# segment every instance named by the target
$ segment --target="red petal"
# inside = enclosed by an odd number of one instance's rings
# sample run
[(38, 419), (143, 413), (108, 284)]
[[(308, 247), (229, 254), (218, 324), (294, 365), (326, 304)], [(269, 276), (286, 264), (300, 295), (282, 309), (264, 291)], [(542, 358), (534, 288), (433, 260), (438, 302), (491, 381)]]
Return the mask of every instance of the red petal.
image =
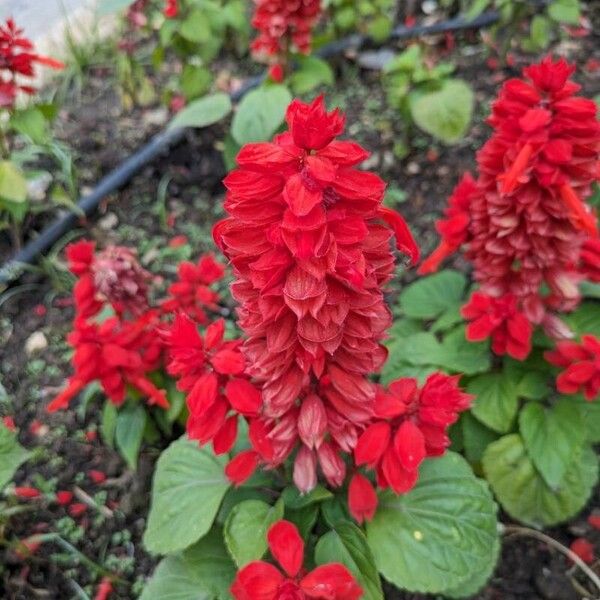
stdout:
[(404, 219), (396, 212), (386, 207), (379, 207), (379, 215), (386, 223), (392, 227), (395, 236), (398, 249), (408, 256), (412, 264), (416, 264), (420, 256), (420, 251)]
[(302, 566), (304, 557), (304, 542), (296, 526), (292, 523), (284, 520), (280, 520), (269, 528), (267, 535), (268, 545), (273, 556), (287, 574), (291, 577), (295, 577), (299, 572)]
[(355, 462), (357, 466), (368, 465), (373, 469), (381, 458), (388, 446), (390, 438), (390, 427), (388, 423), (384, 421), (380, 421), (369, 426), (362, 434), (359, 438), (354, 451)]
[(356, 600), (361, 597), (363, 591), (350, 572), (344, 565), (337, 563), (331, 563), (317, 567), (301, 580), (300, 585), (303, 592), (310, 598), (321, 598), (329, 600)]
[(360, 473), (355, 473), (350, 482), (348, 493), (349, 510), (354, 519), (360, 524), (365, 520), (369, 521), (374, 517), (378, 503), (378, 499), (374, 489), (371, 483), (365, 476)]
[(232, 596), (237, 600), (274, 600), (277, 596), (277, 591), (284, 579), (283, 575), (274, 566), (262, 561), (255, 561), (250, 563), (239, 571), (231, 587)]
[(262, 399), (260, 391), (253, 385), (248, 380), (233, 378), (227, 382), (225, 389), (225, 394), (233, 409), (245, 416), (257, 416), (262, 403)]
[(252, 450), (246, 450), (241, 452), (230, 461), (225, 468), (225, 474), (229, 480), (237, 486), (238, 486), (245, 482), (255, 471), (258, 465), (259, 459), (258, 454)]
[(394, 448), (402, 466), (408, 471), (413, 471), (417, 469), (426, 456), (425, 439), (420, 429), (411, 421), (407, 420), (402, 423), (398, 429), (394, 437)]

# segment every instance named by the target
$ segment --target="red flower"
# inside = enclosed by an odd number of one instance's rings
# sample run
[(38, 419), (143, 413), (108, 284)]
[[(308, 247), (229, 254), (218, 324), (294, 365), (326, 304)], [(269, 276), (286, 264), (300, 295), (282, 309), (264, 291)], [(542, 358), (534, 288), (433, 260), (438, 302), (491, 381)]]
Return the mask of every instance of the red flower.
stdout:
[(88, 473), (88, 475), (92, 481), (96, 484), (101, 484), (106, 481), (107, 477), (105, 473), (101, 471), (92, 469)]
[[(354, 458), (357, 466), (365, 466), (376, 471), (378, 487), (384, 488), (391, 487), (396, 494), (409, 492), (417, 482), (419, 466), (426, 456), (440, 456), (450, 443), (446, 429), (458, 419), (458, 413), (469, 408), (472, 397), (462, 392), (458, 386), (459, 375), (451, 377), (441, 373), (434, 373), (428, 377), (423, 387), (419, 390), (416, 379), (407, 378), (399, 379), (391, 383), (388, 390), (379, 388), (374, 408), (375, 419), (360, 436), (354, 450)], [(378, 502), (373, 496), (369, 481), (355, 475), (350, 485), (349, 494), (350, 512), (358, 522), (371, 518)]]
[(580, 255), (580, 269), (586, 278), (596, 283), (600, 283), (600, 238), (589, 238), (583, 243)]
[(594, 552), (594, 548), (593, 544), (584, 538), (581, 537), (574, 540), (570, 546), (570, 550), (576, 555), (585, 563), (590, 564), (594, 562), (595, 558)]
[[(307, 492), (315, 483), (317, 462), (329, 473), (330, 482), (339, 480), (339, 463), (330, 452), (351, 451), (359, 431), (372, 417), (375, 389), (367, 376), (380, 368), (387, 356), (381, 342), (392, 320), (381, 290), (393, 275), (394, 259), (389, 243), (394, 231), (398, 247), (414, 261), (419, 251), (401, 216), (381, 206), (385, 183), (374, 174), (353, 168), (369, 155), (354, 142), (334, 140), (344, 128), (344, 117), (336, 110), (327, 114), (322, 97), (307, 105), (295, 99), (286, 111), (289, 131), (276, 137), (274, 142), (244, 145), (237, 158), (239, 166), (223, 180), (228, 191), (224, 205), (230, 217), (215, 226), (213, 236), (232, 264), (236, 280), (231, 291), (240, 305), (239, 324), (248, 337), (244, 347), (249, 373), (263, 389), (262, 415), (271, 450), (270, 459), (254, 448), (269, 465), (281, 464), (299, 441), (303, 446), (297, 454), (294, 479)], [(321, 454), (317, 453), (327, 431), (334, 444)]]
[(76, 518), (80, 517), (82, 515), (87, 511), (88, 507), (85, 503), (78, 503), (80, 502), (71, 504), (68, 508), (68, 512), (71, 517)]
[(21, 91), (27, 94), (33, 94), (35, 89), (29, 85), (25, 85), (19, 82), (24, 78), (32, 78), (35, 74), (34, 64), (39, 64), (56, 69), (64, 69), (64, 64), (54, 59), (37, 54), (33, 52), (34, 46), (31, 41), (23, 36), (23, 30), (17, 27), (13, 19), (8, 18), (4, 25), (0, 25), (0, 108), (13, 108), (17, 93)]
[(365, 476), (360, 473), (355, 473), (350, 481), (348, 493), (348, 501), (350, 513), (359, 524), (366, 520), (369, 521), (374, 517), (378, 503), (377, 495), (371, 483)]
[(571, 341), (561, 341), (557, 343), (556, 349), (545, 353), (546, 360), (552, 364), (565, 369), (557, 378), (556, 383), (558, 391), (565, 394), (574, 394), (582, 391), (588, 401), (594, 400), (600, 392), (600, 340), (592, 335), (583, 335), (581, 344)]
[(309, 54), (311, 47), (311, 37), (312, 29), (317, 21), (321, 11), (320, 0), (304, 0), (293, 2), (286, 0), (254, 0), (256, 6), (251, 25), (260, 32), (251, 47), (253, 54), (258, 57), (269, 57), (273, 56), (285, 59), (288, 52), (294, 50), (303, 54)]
[(73, 493), (69, 491), (63, 491), (65, 490), (61, 491), (56, 492), (56, 500), (59, 505), (64, 506), (70, 504), (73, 498)]
[(41, 492), (37, 488), (31, 487), (23, 486), (21, 487), (15, 487), (14, 492), (17, 497), (25, 499), (32, 499), (41, 497)]
[(1, 418), (4, 425), (9, 431), (14, 432), (16, 431), (16, 427), (13, 416), (5, 416)]
[(48, 405), (47, 410), (51, 412), (66, 408), (71, 400), (92, 381), (98, 380), (110, 400), (117, 405), (123, 404), (126, 394), (126, 385), (136, 389), (147, 398), (148, 405), (156, 405), (165, 409), (169, 407), (165, 392), (157, 388), (148, 377), (149, 373), (158, 367), (163, 347), (161, 339), (156, 334), (157, 314), (151, 311), (133, 321), (124, 321), (117, 317), (110, 318), (99, 324), (76, 319), (74, 331), (68, 336), (68, 340), (75, 350), (72, 361), (76, 372), (69, 380), (68, 386)]
[(112, 582), (110, 578), (105, 576), (101, 581), (98, 587), (94, 600), (107, 600), (113, 591), (113, 587)]
[(490, 297), (480, 292), (474, 292), (469, 301), (461, 310), (461, 315), (471, 322), (467, 325), (466, 336), (469, 341), (474, 342), (481, 341), (491, 337), (493, 351), (499, 355), (507, 354), (518, 360), (524, 360), (531, 350), (532, 325), (524, 314), (517, 309), (517, 299), (511, 293), (499, 298)]
[(280, 64), (275, 64), (270, 67), (268, 71), (268, 75), (271, 80), (276, 83), (280, 83), (284, 80), (285, 76), (285, 72), (283, 66)]
[(166, 0), (165, 5), (163, 12), (166, 18), (172, 19), (177, 17), (179, 11), (178, 0)]
[(281, 566), (283, 573), (273, 565), (263, 561), (253, 561), (239, 571), (231, 588), (231, 593), (236, 600), (275, 600), (317, 598), (329, 600), (357, 600), (362, 594), (362, 590), (346, 567), (338, 562), (319, 566), (304, 576), (302, 569), (304, 554), (304, 543), (295, 525), (283, 519), (271, 526), (267, 534), (268, 545), (273, 557)]
[[(446, 217), (436, 225), (443, 237), (440, 246), (422, 265), (421, 272), (433, 272), (446, 256), (465, 243), (465, 255), (474, 265), (474, 276), (486, 296), (498, 299), (509, 297), (516, 299), (516, 310), (533, 325), (541, 324), (550, 336), (560, 335), (566, 328), (557, 325), (557, 317), (551, 312), (572, 310), (580, 300), (577, 282), (585, 276), (597, 277), (599, 263), (597, 241), (598, 230), (594, 213), (584, 202), (591, 194), (591, 184), (599, 179), (600, 125), (596, 118), (596, 106), (594, 101), (575, 96), (580, 87), (568, 79), (574, 68), (561, 59), (554, 63), (549, 57), (523, 70), (524, 79), (511, 79), (504, 84), (488, 121), (495, 131), (478, 155), (479, 176), (475, 185), (465, 186), (465, 179), (454, 192)], [(523, 339), (519, 349), (524, 351)]]
[(223, 278), (224, 272), (224, 266), (216, 261), (211, 253), (201, 256), (196, 266), (190, 262), (181, 262), (178, 266), (178, 272), (179, 280), (172, 284), (168, 290), (169, 297), (162, 303), (162, 310), (166, 313), (175, 313), (182, 312), (186, 314), (193, 320), (203, 325), (208, 323), (208, 318), (206, 314), (206, 309), (217, 311), (220, 296), (213, 290), (209, 286)]

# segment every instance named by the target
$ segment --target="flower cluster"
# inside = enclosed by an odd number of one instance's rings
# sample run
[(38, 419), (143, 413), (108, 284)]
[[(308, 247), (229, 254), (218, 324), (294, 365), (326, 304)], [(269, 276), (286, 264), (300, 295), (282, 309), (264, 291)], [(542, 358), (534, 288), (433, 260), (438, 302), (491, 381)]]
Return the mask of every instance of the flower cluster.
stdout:
[(279, 63), (284, 61), (289, 52), (296, 51), (305, 54), (310, 53), (312, 29), (320, 16), (321, 11), (320, 0), (254, 0), (256, 5), (255, 11), (252, 21), (252, 26), (260, 32), (252, 44), (253, 54), (257, 57), (266, 59), (270, 62)]
[[(74, 397), (92, 381), (99, 381), (109, 400), (117, 405), (123, 404), (129, 386), (146, 398), (148, 403), (165, 409), (169, 407), (165, 392), (157, 387), (150, 377), (151, 373), (163, 366), (166, 338), (160, 333), (171, 326), (169, 319), (176, 314), (172, 327), (176, 329), (187, 314), (202, 318), (202, 323), (208, 323), (208, 317), (202, 309), (202, 301), (206, 300), (205, 308), (216, 308), (218, 297), (208, 286), (208, 281), (214, 281), (222, 276), (223, 268), (209, 255), (201, 257), (197, 267), (185, 262), (179, 272), (181, 280), (169, 288), (170, 295), (156, 308), (150, 305), (149, 290), (153, 276), (139, 265), (135, 251), (126, 247), (112, 245), (97, 253), (94, 242), (83, 240), (67, 246), (66, 253), (70, 270), (77, 278), (73, 293), (75, 308), (73, 330), (67, 338), (74, 350), (73, 364), (75, 372), (69, 379), (68, 385), (48, 406), (49, 412), (66, 408)], [(218, 337), (223, 335), (223, 323), (213, 324), (212, 347), (227, 346)], [(195, 294), (187, 292), (190, 284), (185, 278), (189, 276), (195, 282), (203, 281), (202, 292)], [(228, 355), (218, 352), (212, 364), (224, 363)], [(243, 360), (238, 351), (238, 369), (243, 373)]]
[(294, 482), (303, 493), (315, 487), (317, 462), (330, 485), (340, 485), (345, 475), (345, 463), (338, 454), (352, 451), (360, 432), (372, 419), (376, 389), (367, 376), (379, 370), (386, 358), (386, 350), (380, 343), (391, 323), (391, 314), (384, 301), (382, 289), (393, 275), (394, 259), (389, 242), (394, 232), (399, 249), (415, 262), (419, 252), (405, 222), (397, 214), (381, 206), (385, 185), (377, 175), (353, 168), (369, 155), (354, 142), (335, 140), (344, 128), (344, 117), (336, 110), (327, 114), (322, 97), (309, 104), (294, 100), (287, 110), (288, 131), (276, 137), (273, 143), (246, 144), (237, 156), (238, 167), (223, 180), (228, 191), (224, 205), (230, 216), (216, 225), (213, 234), (216, 242), (231, 262), (236, 280), (232, 286), (232, 295), (240, 303), (238, 323), (247, 336), (244, 347), (249, 374), (262, 388), (262, 411), (250, 435), (257, 455), (239, 458), (241, 468), (260, 461), (272, 467), (282, 463), (298, 444), (294, 468)]
[(588, 401), (596, 399), (600, 392), (600, 339), (592, 335), (583, 335), (581, 344), (571, 341), (562, 341), (558, 342), (555, 349), (545, 353), (546, 361), (565, 370), (558, 375), (556, 382), (558, 391), (565, 394), (574, 394), (582, 391)]
[(465, 257), (474, 265), (474, 276), (481, 288), (464, 309), (464, 316), (471, 321), (468, 331), (469, 340), (477, 340), (492, 335), (494, 352), (522, 359), (529, 353), (533, 326), (541, 324), (551, 338), (568, 335), (568, 329), (555, 313), (574, 309), (580, 300), (577, 282), (586, 277), (599, 280), (600, 251), (595, 215), (583, 201), (591, 195), (591, 184), (599, 179), (600, 130), (594, 101), (575, 96), (580, 87), (568, 78), (575, 69), (562, 59), (554, 62), (548, 57), (524, 70), (524, 79), (511, 79), (504, 84), (488, 121), (495, 131), (478, 155), (479, 176), (476, 182), (467, 174), (454, 191), (444, 217), (436, 226), (443, 239), (436, 251), (421, 265), (420, 273), (434, 272), (443, 259), (466, 243)]
[(362, 596), (362, 589), (347, 568), (339, 563), (330, 563), (319, 566), (307, 573), (303, 570), (304, 556), (304, 542), (295, 525), (288, 521), (282, 520), (272, 525), (267, 532), (268, 545), (274, 559), (281, 567), (283, 573), (275, 566), (264, 561), (254, 561), (248, 564), (239, 571), (231, 587), (231, 593), (235, 600), (281, 600), (292, 599), (356, 600)]
[[(375, 471), (378, 486), (383, 489), (390, 488), (397, 494), (407, 493), (417, 483), (419, 465), (427, 456), (440, 456), (451, 443), (446, 432), (448, 427), (456, 421), (459, 413), (469, 407), (472, 397), (461, 391), (458, 385), (459, 376), (452, 377), (441, 373), (435, 373), (429, 376), (420, 390), (415, 379), (405, 378), (392, 382), (387, 390), (382, 388), (378, 389), (375, 401), (373, 422), (362, 432), (354, 449), (354, 459), (357, 466), (365, 466)], [(352, 477), (349, 488), (349, 506), (352, 516), (359, 522), (373, 517), (377, 506), (377, 497), (368, 479), (358, 471)]]
[[(126, 18), (131, 28), (138, 29), (145, 27), (148, 23), (148, 19), (147, 12), (150, 6), (150, 0), (135, 0), (129, 7), (127, 11)], [(179, 0), (164, 0), (163, 14), (168, 19), (172, 19), (177, 17), (179, 13)]]
[(17, 26), (13, 19), (9, 18), (0, 28), (0, 108), (13, 108), (17, 95), (19, 91), (29, 94), (35, 93), (35, 88), (28, 84), (23, 84), (20, 80), (33, 78), (35, 74), (35, 65), (40, 64), (55, 69), (61, 69), (65, 67), (60, 61), (35, 53), (33, 43), (23, 35), (23, 30)]

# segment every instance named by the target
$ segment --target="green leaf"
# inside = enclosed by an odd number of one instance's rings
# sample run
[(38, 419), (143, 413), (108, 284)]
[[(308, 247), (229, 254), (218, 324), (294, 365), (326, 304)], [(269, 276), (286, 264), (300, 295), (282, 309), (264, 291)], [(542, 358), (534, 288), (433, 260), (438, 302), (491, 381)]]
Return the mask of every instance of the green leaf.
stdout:
[(292, 99), (289, 89), (282, 85), (267, 85), (259, 88), (248, 93), (239, 104), (232, 122), (231, 133), (238, 144), (243, 145), (247, 143), (269, 140), (277, 130), (283, 122), (286, 110)]
[(318, 503), (333, 497), (331, 492), (321, 485), (317, 485), (312, 491), (306, 494), (301, 494), (295, 486), (289, 486), (284, 489), (282, 495), (283, 500), (286, 507), (295, 510), (300, 509), (313, 504)]
[(541, 50), (545, 49), (550, 42), (551, 30), (551, 23), (545, 16), (537, 14), (533, 18), (530, 27), (530, 34), (531, 40), (536, 47)]
[(147, 416), (145, 408), (140, 403), (129, 403), (119, 410), (116, 421), (115, 432), (115, 443), (117, 448), (131, 469), (135, 469), (137, 465), (137, 461), (145, 429)]
[(10, 123), (11, 127), (16, 131), (30, 138), (36, 144), (43, 144), (48, 141), (48, 131), (46, 119), (41, 111), (36, 107), (31, 107), (26, 109), (17, 111), (11, 116)]
[(407, 317), (419, 319), (435, 319), (447, 311), (449, 306), (454, 306), (459, 304), (463, 298), (466, 282), (464, 275), (455, 271), (445, 270), (434, 275), (420, 279), (406, 288), (401, 294), (399, 299), (401, 308)]
[(579, 23), (581, 13), (580, 8), (580, 4), (578, 0), (555, 0), (548, 6), (547, 10), (550, 17), (554, 20), (560, 23), (565, 23), (573, 25), (578, 25)]
[(448, 370), (467, 375), (472, 375), (490, 370), (491, 360), (491, 356), (489, 350), (489, 344), (485, 342), (474, 343), (467, 340), (465, 334), (465, 326), (461, 325), (444, 337), (441, 348), (442, 352), (436, 364)]
[(369, 22), (367, 26), (367, 35), (376, 42), (381, 43), (385, 41), (389, 37), (393, 27), (393, 22), (387, 15), (379, 15)]
[(332, 69), (326, 61), (313, 56), (301, 56), (297, 58), (299, 67), (290, 77), (290, 84), (292, 89), (296, 95), (304, 94), (316, 88), (321, 85), (333, 85), (334, 81), (334, 75)]
[(558, 488), (572, 460), (573, 455), (579, 452), (584, 443), (585, 431), (583, 419), (578, 405), (571, 400), (565, 398), (560, 400), (553, 406), (545, 409), (542, 405), (534, 402), (528, 403), (521, 411), (519, 417), (519, 428), (529, 457), (550, 488), (554, 489)]
[(27, 198), (27, 185), (26, 180), (22, 173), (13, 162), (6, 161), (0, 161), (0, 201), (4, 199), (14, 203), (23, 203)]
[(186, 550), (167, 557), (160, 562), (142, 594), (140, 600), (215, 600), (230, 600), (229, 588), (236, 575), (236, 569), (225, 548), (222, 533), (219, 529), (215, 528), (198, 542)]
[(117, 407), (113, 403), (108, 400), (106, 400), (103, 407), (100, 427), (102, 438), (105, 444), (111, 447), (114, 447), (115, 436), (118, 413)]
[(383, 600), (383, 593), (380, 579), (372, 552), (362, 530), (350, 522), (340, 522), (334, 528), (319, 539), (315, 548), (315, 561), (319, 565), (335, 562), (345, 565), (353, 574), (362, 588), (364, 600)]
[(161, 455), (158, 461), (153, 481), (152, 500), (147, 528), (144, 534), (144, 544), (149, 553), (169, 553), (186, 548), (206, 534), (210, 529), (229, 484), (224, 474), (227, 457), (215, 457), (211, 451), (199, 448), (197, 442), (182, 438), (171, 444)]
[(184, 68), (180, 80), (180, 88), (186, 99), (191, 100), (200, 96), (206, 92), (210, 87), (212, 76), (209, 70), (205, 67), (188, 64)]
[(564, 317), (564, 319), (571, 328), (579, 335), (587, 334), (588, 333), (596, 336), (600, 336), (600, 303), (593, 301), (585, 301), (575, 311)]
[(572, 395), (565, 398), (577, 402), (583, 418), (585, 427), (585, 435), (588, 442), (593, 444), (600, 443), (600, 402), (595, 401), (595, 402), (586, 401), (582, 396), (577, 396), (575, 399)]
[(277, 521), (283, 518), (284, 507), (283, 503), (279, 502), (272, 506), (260, 500), (246, 500), (236, 505), (229, 514), (224, 527), (224, 539), (228, 550), (238, 567), (242, 567), (251, 561), (261, 559), (267, 551), (267, 543), (266, 536), (268, 528)]
[(218, 122), (230, 113), (232, 108), (231, 101), (228, 95), (224, 93), (217, 93), (215, 94), (206, 96), (190, 103), (175, 116), (169, 124), (168, 129), (184, 127), (190, 127), (201, 128)]
[(453, 327), (457, 324), (462, 322), (463, 318), (460, 312), (460, 304), (456, 304), (448, 307), (436, 320), (431, 327), (431, 331), (435, 333), (445, 331)]
[(489, 444), (498, 439), (498, 434), (473, 417), (469, 411), (461, 415), (460, 422), (465, 455), (468, 461), (476, 464), (480, 463), (484, 453)]
[(179, 32), (186, 40), (196, 44), (200, 44), (208, 42), (211, 37), (211, 31), (210, 22), (205, 13), (202, 9), (197, 8), (189, 14), (180, 27)]
[(389, 345), (389, 356), (388, 360), (392, 363), (399, 361), (414, 365), (423, 365), (440, 364), (444, 358), (443, 350), (441, 345), (433, 334), (428, 332), (419, 332), (393, 342)]
[(0, 421), (0, 491), (10, 481), (21, 464), (25, 462), (30, 457), (30, 452), (24, 448), (18, 443), (16, 433), (11, 431)]
[(518, 520), (535, 527), (551, 526), (569, 519), (579, 512), (585, 505), (598, 479), (598, 459), (591, 448), (585, 447), (580, 451), (573, 454), (572, 460), (558, 489), (554, 490), (549, 487), (541, 476), (528, 456), (521, 435), (511, 434), (503, 437), (490, 445), (484, 454), (482, 463), (485, 474), (498, 500), (509, 515)]
[(293, 523), (298, 527), (300, 534), (304, 539), (308, 538), (317, 520), (319, 513), (319, 504), (313, 504), (296, 510), (287, 508), (285, 510), (285, 519)]
[(379, 508), (374, 518), (367, 526), (367, 538), (380, 573), (397, 587), (413, 592), (436, 594), (465, 585), (477, 576), (488, 578), (493, 569), (495, 548), (497, 541), (496, 506), (486, 484), (475, 477), (465, 460), (457, 454), (449, 452), (442, 457), (426, 460), (421, 467), (418, 484), (408, 493), (399, 497), (388, 491), (381, 494)]
[(474, 416), (484, 424), (499, 433), (505, 433), (509, 431), (512, 425), (518, 409), (518, 402), (517, 387), (514, 379), (504, 373), (487, 373), (475, 377), (467, 384), (467, 391), (475, 396), (471, 411)]
[(447, 144), (457, 143), (466, 133), (470, 123), (474, 104), (474, 95), (470, 86), (464, 81), (457, 79), (447, 79), (441, 83), (440, 89), (428, 92), (410, 92), (409, 97), (409, 103), (412, 116), (417, 126), (426, 132)]
[(583, 281), (580, 285), (580, 289), (583, 296), (586, 298), (600, 299), (600, 283), (594, 283), (587, 281)]
[(99, 2), (96, 9), (99, 16), (103, 16), (111, 14), (117, 12), (123, 11), (131, 5), (136, 0), (102, 0), (102, 2)]

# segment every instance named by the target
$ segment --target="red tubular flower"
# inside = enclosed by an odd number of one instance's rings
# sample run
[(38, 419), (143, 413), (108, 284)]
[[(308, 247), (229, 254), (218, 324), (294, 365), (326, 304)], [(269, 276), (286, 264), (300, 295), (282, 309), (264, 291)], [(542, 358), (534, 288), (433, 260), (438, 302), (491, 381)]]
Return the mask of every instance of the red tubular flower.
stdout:
[(36, 90), (30, 85), (24, 85), (18, 82), (25, 78), (33, 78), (35, 74), (35, 63), (55, 69), (64, 69), (64, 64), (57, 60), (34, 53), (34, 44), (23, 36), (23, 30), (17, 27), (13, 19), (8, 18), (4, 25), (0, 25), (0, 108), (13, 108), (19, 91), (32, 95)]
[[(465, 257), (473, 263), (475, 280), (480, 284), (482, 293), (501, 302), (504, 297), (516, 298), (516, 313), (522, 313), (532, 325), (543, 324), (549, 336), (563, 334), (566, 328), (558, 326), (553, 311), (572, 310), (580, 300), (577, 282), (584, 277), (597, 277), (600, 263), (596, 217), (585, 201), (591, 194), (591, 183), (599, 180), (600, 126), (596, 118), (596, 106), (594, 101), (575, 96), (580, 87), (568, 79), (574, 69), (562, 59), (554, 62), (549, 57), (525, 69), (523, 79), (511, 79), (504, 84), (488, 121), (495, 132), (477, 155), (479, 176), (475, 185), (467, 186), (464, 179), (453, 194), (446, 215), (437, 225), (442, 237), (441, 245), (421, 266), (422, 273), (435, 271), (442, 260), (462, 243), (466, 244)], [(515, 329), (509, 322), (503, 329)], [(503, 348), (507, 345), (500, 341), (496, 347)]]
[(178, 269), (179, 280), (172, 284), (168, 290), (169, 297), (162, 303), (162, 310), (166, 313), (176, 313), (181, 312), (186, 314), (193, 320), (202, 325), (208, 324), (207, 310), (218, 310), (219, 296), (210, 286), (224, 277), (224, 266), (216, 261), (211, 253), (201, 256), (196, 265), (187, 261), (179, 264)]
[(304, 557), (304, 543), (295, 525), (282, 519), (270, 527), (267, 534), (268, 545), (273, 557), (281, 567), (284, 573), (269, 563), (262, 561), (253, 561), (239, 571), (231, 587), (232, 596), (237, 600), (282, 600), (289, 599), (304, 600), (309, 598), (331, 600), (357, 600), (362, 594), (362, 590), (352, 575), (344, 565), (337, 563), (330, 563), (317, 567), (307, 574), (303, 573), (302, 568)]
[(125, 399), (127, 386), (134, 388), (146, 397), (149, 405), (156, 405), (165, 409), (169, 407), (165, 392), (157, 388), (148, 378), (148, 374), (159, 366), (163, 345), (155, 330), (158, 316), (155, 312), (150, 311), (133, 321), (125, 321), (115, 317), (105, 320), (102, 324), (76, 319), (74, 331), (67, 338), (75, 351), (73, 361), (75, 372), (69, 380), (68, 386), (46, 407), (49, 412), (67, 408), (71, 399), (92, 381), (98, 380), (107, 396), (116, 405), (122, 404)]
[(251, 45), (253, 54), (258, 58), (273, 57), (285, 59), (287, 53), (294, 50), (303, 54), (310, 54), (312, 30), (320, 15), (321, 11), (320, 0), (301, 0), (293, 2), (286, 0), (254, 0), (256, 6), (251, 25), (258, 30), (258, 35)]
[[(380, 388), (376, 397), (374, 422), (361, 434), (354, 450), (354, 458), (357, 466), (365, 466), (376, 471), (378, 486), (384, 488), (391, 487), (396, 494), (409, 492), (417, 482), (419, 465), (428, 456), (440, 456), (451, 442), (446, 433), (447, 428), (457, 420), (459, 412), (466, 410), (469, 406), (472, 398), (458, 387), (459, 376), (450, 376), (440, 373), (434, 373), (428, 377), (423, 387), (419, 389), (416, 380), (411, 378), (398, 379), (390, 384), (388, 390)], [(355, 475), (350, 483), (349, 502), (351, 513), (358, 522), (371, 518), (377, 504), (371, 493), (369, 481), (362, 476)]]
[(581, 344), (571, 341), (561, 341), (557, 343), (556, 349), (545, 353), (546, 361), (565, 370), (558, 375), (556, 382), (558, 391), (565, 394), (574, 394), (582, 391), (588, 401), (595, 400), (600, 392), (600, 340), (592, 335), (583, 335)]
[(466, 330), (466, 336), (469, 341), (475, 342), (484, 340), (491, 336), (493, 351), (499, 355), (507, 354), (518, 360), (524, 360), (531, 350), (532, 325), (524, 314), (518, 310), (516, 297), (511, 293), (499, 298), (490, 297), (480, 292), (474, 292), (466, 305), (462, 307), (461, 315), (470, 321)]
[[(378, 370), (386, 359), (386, 349), (380, 343), (392, 321), (381, 290), (393, 275), (394, 259), (389, 243), (394, 232), (397, 246), (415, 262), (419, 251), (404, 221), (392, 211), (381, 207), (385, 184), (377, 175), (353, 168), (369, 155), (354, 142), (335, 140), (344, 128), (344, 117), (336, 110), (327, 114), (322, 96), (307, 105), (295, 99), (286, 111), (289, 131), (276, 137), (274, 142), (244, 145), (237, 158), (239, 166), (223, 180), (228, 191), (224, 205), (230, 216), (216, 225), (213, 234), (216, 242), (231, 262), (236, 280), (231, 290), (239, 305), (239, 324), (248, 337), (244, 347), (249, 373), (261, 386), (263, 395), (262, 416), (274, 449), (270, 465), (280, 464), (289, 454), (298, 440), (303, 442), (296, 459), (295, 478), (306, 492), (316, 481), (317, 450), (328, 432), (336, 451), (352, 451), (359, 430), (372, 419), (375, 388), (367, 376)], [(323, 454), (323, 464), (332, 469), (332, 456)]]

